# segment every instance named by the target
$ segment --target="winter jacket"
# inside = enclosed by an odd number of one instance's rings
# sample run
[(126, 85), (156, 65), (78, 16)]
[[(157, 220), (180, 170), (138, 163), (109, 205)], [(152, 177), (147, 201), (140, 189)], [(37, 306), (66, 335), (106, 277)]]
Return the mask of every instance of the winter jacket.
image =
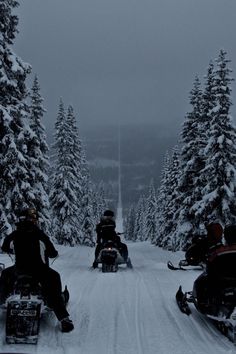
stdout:
[(100, 223), (96, 226), (97, 239), (97, 243), (105, 242), (109, 240), (114, 240), (114, 239), (116, 236), (115, 228), (116, 226), (116, 222), (110, 219), (102, 219)]
[(22, 221), (17, 224), (17, 230), (13, 231), (10, 235), (6, 236), (2, 245), (2, 251), (7, 253), (11, 253), (11, 244), (13, 244), (15, 256), (15, 264), (18, 269), (29, 272), (38, 270), (45, 265), (41, 255), (40, 244), (42, 242), (45, 248), (45, 253), (47, 257), (51, 258), (55, 258), (58, 254), (57, 250), (54, 247), (48, 236), (45, 235), (43, 231), (39, 229), (36, 225), (29, 221)]
[(199, 238), (195, 238), (193, 243), (194, 244), (190, 245), (185, 254), (185, 257), (189, 264), (193, 265), (197, 265), (201, 262), (205, 262), (207, 253), (208, 253), (208, 245), (207, 238), (205, 237), (200, 238), (199, 236)]

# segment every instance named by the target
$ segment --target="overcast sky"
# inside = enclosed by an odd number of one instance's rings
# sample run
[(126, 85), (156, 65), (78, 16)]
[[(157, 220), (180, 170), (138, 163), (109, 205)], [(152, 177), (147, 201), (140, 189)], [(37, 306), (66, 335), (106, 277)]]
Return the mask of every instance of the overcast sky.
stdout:
[[(225, 49), (231, 62), (230, 66), (233, 70), (233, 77), (236, 78), (236, 0), (32, 0), (21, 0), (17, 12), (19, 19), (19, 31), (15, 43), (14, 50), (24, 61), (32, 64), (32, 73), (38, 75), (46, 109), (45, 124), (50, 130), (54, 125), (58, 108), (59, 97), (63, 98), (65, 105), (72, 104), (81, 126), (89, 123), (98, 124), (105, 122), (148, 122), (159, 123), (168, 131), (180, 131), (180, 126), (189, 107), (188, 100), (189, 92), (192, 88), (195, 75), (198, 74), (202, 83), (210, 60), (217, 57), (220, 49)], [(236, 91), (234, 82), (232, 99), (236, 106)], [(236, 111), (234, 106), (231, 113), (236, 117)]]

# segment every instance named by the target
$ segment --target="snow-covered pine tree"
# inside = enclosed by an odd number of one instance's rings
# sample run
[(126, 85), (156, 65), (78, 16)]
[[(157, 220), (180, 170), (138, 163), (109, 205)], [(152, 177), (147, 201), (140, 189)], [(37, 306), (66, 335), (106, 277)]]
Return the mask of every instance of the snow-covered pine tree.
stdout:
[(135, 241), (143, 241), (147, 240), (147, 234), (146, 215), (146, 198), (142, 195), (141, 195), (138, 201), (136, 208), (136, 214), (134, 228), (134, 235)]
[(136, 209), (133, 203), (132, 205), (130, 205), (127, 216), (125, 222), (125, 239), (128, 240), (134, 241), (136, 240), (135, 231), (135, 219)]
[(59, 109), (55, 126), (55, 141), (53, 148), (55, 151), (54, 172), (51, 177), (51, 182), (50, 201), (52, 212), (52, 217), (53, 221), (52, 226), (52, 231), (57, 242), (61, 244), (73, 246), (79, 243), (81, 226), (79, 218), (80, 213), (78, 196), (82, 186), (79, 183), (81, 179), (80, 172), (78, 168), (78, 161), (79, 157), (76, 147), (77, 146), (73, 138), (72, 129), (75, 128), (71, 126), (71, 108), (65, 115), (64, 105), (61, 98), (59, 105)]
[[(210, 61), (207, 72), (205, 86), (202, 97), (202, 116), (203, 120), (202, 129), (205, 133), (206, 141), (208, 136), (208, 132), (210, 128), (212, 119), (212, 114), (213, 110), (216, 105), (216, 101), (215, 82), (215, 76), (214, 65), (212, 61)], [(207, 140), (205, 144), (204, 148), (206, 146), (207, 142)]]
[(193, 88), (190, 92), (190, 103), (192, 106), (192, 111), (187, 114), (183, 126), (181, 135), (182, 141), (182, 147), (180, 161), (181, 161), (180, 166), (181, 174), (178, 187), (179, 199), (178, 204), (180, 207), (176, 215), (178, 222), (174, 237), (175, 239), (175, 248), (184, 249), (188, 243), (191, 243), (191, 238), (198, 230), (198, 226), (196, 222), (195, 216), (191, 208), (199, 198), (199, 187), (198, 182), (199, 172), (203, 167), (204, 160), (202, 154), (202, 138), (201, 134), (202, 130), (202, 91), (201, 91), (199, 78), (196, 75)]
[[(77, 206), (79, 210), (79, 214), (77, 216), (78, 222), (81, 226), (81, 232), (79, 233), (80, 237), (77, 242), (80, 243), (83, 238), (82, 231), (82, 221), (84, 217), (83, 213), (84, 211), (83, 198), (85, 194), (86, 201), (87, 199), (88, 187), (90, 179), (87, 163), (85, 156), (85, 152), (83, 148), (82, 143), (79, 132), (73, 107), (69, 105), (67, 113), (67, 122), (70, 128), (71, 146), (73, 152), (74, 164), (74, 170), (76, 174), (77, 194)], [(87, 203), (84, 204), (87, 205)]]
[(84, 245), (92, 247), (95, 245), (96, 233), (95, 234), (96, 226), (96, 220), (94, 215), (94, 211), (92, 201), (93, 196), (91, 184), (87, 178), (86, 185), (84, 191), (86, 191), (83, 196), (83, 204), (82, 202), (83, 210), (83, 216), (81, 228), (81, 238), (80, 242), (83, 246)]
[(156, 192), (153, 179), (150, 182), (148, 195), (147, 200), (147, 208), (146, 221), (147, 231), (146, 235), (147, 239), (151, 241), (153, 244), (153, 241), (156, 237), (157, 233), (157, 212), (156, 214), (157, 208), (157, 203)]
[(26, 102), (27, 94), (27, 88), (25, 82), (27, 76), (30, 72), (30, 66), (26, 64), (17, 56), (13, 52), (12, 47), (15, 37), (17, 31), (18, 19), (13, 13), (14, 8), (18, 6), (18, 2), (14, 0), (0, 0), (0, 103), (0, 221), (1, 237), (11, 232), (13, 225), (17, 219), (17, 214), (21, 208), (27, 207), (30, 196), (31, 189), (29, 172), (27, 168), (27, 145), (25, 142), (25, 136), (31, 134), (27, 116), (29, 109)]
[(28, 135), (27, 144), (29, 161), (28, 162), (28, 167), (31, 178), (32, 197), (31, 204), (33, 206), (37, 209), (40, 219), (40, 226), (48, 235), (50, 232), (50, 223), (48, 189), (48, 181), (49, 159), (48, 155), (49, 149), (46, 140), (45, 128), (42, 121), (45, 110), (43, 107), (43, 99), (40, 93), (40, 85), (37, 76), (35, 76), (31, 92), (30, 119), (30, 127), (34, 134)]
[(216, 68), (214, 74), (214, 80), (211, 80), (211, 97), (209, 98), (210, 104), (208, 111), (209, 126), (208, 133), (208, 143), (205, 149), (206, 161), (205, 169), (201, 171), (203, 183), (202, 194), (202, 199), (195, 207), (198, 213), (202, 216), (202, 220), (206, 222), (211, 222), (216, 220), (224, 225), (235, 223), (236, 219), (236, 202), (235, 198), (236, 186), (236, 131), (231, 118), (230, 111), (232, 103), (230, 98), (232, 77), (230, 76), (232, 71), (228, 66), (229, 61), (226, 57), (226, 51), (221, 50), (216, 61)]
[(159, 246), (162, 246), (162, 242), (164, 235), (163, 233), (164, 229), (164, 223), (166, 222), (167, 208), (167, 201), (169, 197), (170, 191), (169, 179), (170, 175), (170, 161), (169, 152), (167, 151), (164, 158), (164, 162), (161, 177), (160, 187), (158, 188), (157, 197), (157, 205), (156, 216), (157, 220), (156, 231), (157, 231), (156, 236), (153, 240), (152, 243), (153, 243)]
[(105, 197), (105, 193), (104, 182), (102, 181), (98, 184), (96, 184), (92, 185), (93, 199), (92, 197), (93, 211), (94, 217), (96, 221), (96, 223), (99, 223), (101, 217), (106, 209), (108, 209), (108, 204)]
[(180, 175), (180, 171), (179, 167), (180, 163), (179, 158), (179, 150), (178, 146), (175, 146), (172, 154), (170, 162), (169, 175), (169, 195), (167, 199), (165, 223), (163, 229), (163, 237), (162, 244), (163, 248), (175, 250), (175, 240), (173, 236), (177, 226), (176, 214), (180, 206), (178, 203), (179, 199), (178, 190), (178, 186)]
[(202, 118), (199, 133), (201, 137), (200, 143), (201, 155), (204, 159), (204, 163), (201, 170), (200, 170), (197, 178), (198, 180), (198, 185), (199, 189), (197, 194), (198, 196), (197, 200), (192, 207), (191, 211), (195, 216), (196, 223), (199, 225), (199, 234), (205, 234), (206, 232), (205, 226), (204, 224), (207, 219), (207, 215), (208, 211), (205, 210), (204, 205), (204, 187), (206, 184), (206, 170), (207, 172), (205, 149), (209, 139), (209, 133), (212, 121), (212, 114), (214, 109), (216, 105), (215, 84), (215, 78), (214, 65), (212, 61), (210, 61), (207, 72), (205, 86), (202, 96)]
[[(160, 186), (157, 188), (156, 193), (157, 204), (156, 205), (156, 231), (157, 231), (155, 236), (151, 241), (151, 243), (157, 246), (161, 247), (161, 236), (159, 232), (159, 222), (161, 218), (162, 210), (162, 202), (163, 202), (161, 190), (162, 186), (160, 182)], [(162, 173), (163, 174), (163, 171), (162, 169)], [(162, 177), (164, 176), (162, 175)], [(160, 179), (162, 180), (162, 178)]]
[(82, 176), (81, 185), (80, 207), (82, 220), (81, 221), (81, 235), (80, 244), (92, 247), (95, 245), (96, 234), (95, 229), (96, 231), (96, 219), (94, 211), (93, 198), (94, 198), (92, 186), (91, 179), (85, 154), (82, 144), (79, 140), (78, 143), (81, 158), (80, 161), (80, 168)]

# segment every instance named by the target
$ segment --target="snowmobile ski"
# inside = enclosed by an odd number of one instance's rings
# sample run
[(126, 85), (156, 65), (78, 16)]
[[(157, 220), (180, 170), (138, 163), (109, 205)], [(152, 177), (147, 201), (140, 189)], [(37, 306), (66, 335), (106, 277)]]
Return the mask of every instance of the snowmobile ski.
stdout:
[(187, 299), (186, 294), (183, 293), (182, 288), (181, 286), (180, 286), (176, 294), (176, 301), (179, 308), (181, 312), (187, 315), (189, 315), (191, 314), (191, 310), (187, 302)]
[(171, 270), (185, 270), (183, 271), (188, 270), (186, 269), (181, 266), (174, 266), (172, 262), (170, 261), (167, 262), (167, 267)]
[[(204, 265), (203, 264), (195, 265), (187, 264), (187, 263), (185, 264), (181, 261), (180, 261), (178, 266), (174, 266), (172, 262), (170, 261), (168, 261), (167, 265), (170, 270), (186, 270), (184, 271), (189, 270), (202, 270), (204, 269)], [(189, 268), (184, 268), (187, 267)]]
[(132, 269), (133, 269), (133, 266), (131, 262), (130, 258), (128, 258), (126, 264), (127, 264), (127, 268)]
[(203, 262), (190, 262), (185, 259), (179, 261), (179, 266), (182, 267), (194, 267), (190, 269), (202, 270), (206, 267), (205, 266)]

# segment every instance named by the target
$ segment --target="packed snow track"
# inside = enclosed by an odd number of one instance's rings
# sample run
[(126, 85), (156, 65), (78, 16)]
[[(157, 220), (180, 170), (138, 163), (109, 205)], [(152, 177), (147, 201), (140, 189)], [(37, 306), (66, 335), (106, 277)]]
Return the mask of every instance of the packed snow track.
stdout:
[[(5, 345), (5, 313), (1, 312), (1, 334), (0, 353), (6, 352), (10, 353), (63, 354), (205, 354), (235, 353), (235, 347), (229, 340), (220, 334), (213, 324), (202, 316), (192, 307), (192, 315), (186, 316), (179, 311), (175, 301), (175, 295), (180, 283), (185, 291), (191, 290), (194, 279), (200, 274), (200, 270), (174, 271), (169, 270), (166, 265), (168, 260), (177, 263), (183, 256), (182, 252), (172, 253), (153, 246), (148, 243), (128, 243), (130, 255), (134, 268), (129, 270), (123, 264), (117, 273), (104, 273), (99, 269), (91, 269), (95, 249), (84, 247), (58, 247), (60, 257), (50, 266), (61, 273), (63, 284), (67, 284), (71, 295), (68, 308), (75, 325), (75, 330), (67, 334), (61, 333), (57, 321), (52, 313), (46, 315), (42, 317), (38, 345)], [(0, 261), (11, 266), (11, 261), (8, 256), (1, 254)]]

